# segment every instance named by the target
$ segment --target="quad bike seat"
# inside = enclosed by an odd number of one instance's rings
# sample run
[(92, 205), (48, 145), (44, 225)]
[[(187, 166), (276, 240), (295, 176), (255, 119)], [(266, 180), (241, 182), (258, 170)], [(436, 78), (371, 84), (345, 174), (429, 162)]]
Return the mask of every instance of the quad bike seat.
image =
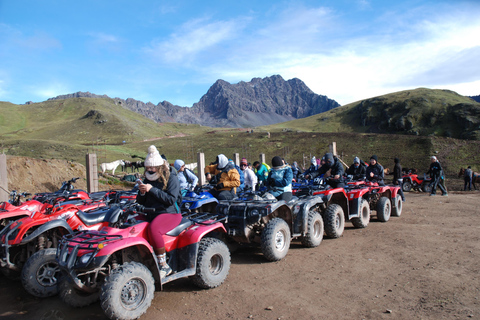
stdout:
[(176, 237), (184, 230), (193, 224), (193, 222), (189, 219), (182, 217), (182, 219), (178, 226), (166, 233), (166, 235), (174, 237)]
[(107, 192), (105, 191), (101, 191), (99, 192), (94, 192), (89, 194), (90, 199), (95, 200), (102, 200), (105, 196)]
[(84, 223), (88, 226), (103, 222), (107, 213), (108, 213), (108, 210), (103, 210), (99, 212), (85, 213), (84, 211), (78, 210), (77, 215), (82, 222)]

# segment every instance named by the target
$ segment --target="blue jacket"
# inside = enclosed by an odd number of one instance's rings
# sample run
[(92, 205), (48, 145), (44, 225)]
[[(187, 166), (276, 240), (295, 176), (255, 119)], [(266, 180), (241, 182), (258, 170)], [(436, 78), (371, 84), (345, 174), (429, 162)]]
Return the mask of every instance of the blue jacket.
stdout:
[(293, 173), (291, 168), (288, 164), (280, 167), (273, 167), (269, 173), (267, 183), (269, 187), (269, 191), (272, 195), (276, 197), (280, 196), (283, 192), (292, 192), (292, 185)]

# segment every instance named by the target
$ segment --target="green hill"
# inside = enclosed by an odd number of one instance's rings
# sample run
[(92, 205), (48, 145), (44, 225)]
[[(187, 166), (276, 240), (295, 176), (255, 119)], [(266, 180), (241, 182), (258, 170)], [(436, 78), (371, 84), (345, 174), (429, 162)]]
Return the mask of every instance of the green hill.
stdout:
[(263, 127), (266, 130), (290, 129), (295, 130), (321, 132), (352, 132), (375, 133), (392, 133), (427, 136), (440, 136), (467, 139), (480, 140), (480, 103), (449, 90), (437, 90), (420, 88), (418, 89), (402, 91), (372, 98), (348, 104), (323, 113), (306, 118)]

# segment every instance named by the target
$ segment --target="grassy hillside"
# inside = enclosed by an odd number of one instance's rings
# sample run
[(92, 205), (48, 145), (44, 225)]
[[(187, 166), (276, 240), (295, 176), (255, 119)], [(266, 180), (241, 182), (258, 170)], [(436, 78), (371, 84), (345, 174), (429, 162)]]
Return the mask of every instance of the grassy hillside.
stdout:
[(324, 113), (306, 118), (264, 127), (265, 130), (273, 130), (286, 129), (317, 132), (353, 132), (376, 133), (394, 133), (416, 135), (425, 135), (451, 137), (462, 139), (480, 139), (480, 104), (469, 98), (448, 90), (435, 90), (423, 88), (402, 91), (356, 102), (334, 109)]

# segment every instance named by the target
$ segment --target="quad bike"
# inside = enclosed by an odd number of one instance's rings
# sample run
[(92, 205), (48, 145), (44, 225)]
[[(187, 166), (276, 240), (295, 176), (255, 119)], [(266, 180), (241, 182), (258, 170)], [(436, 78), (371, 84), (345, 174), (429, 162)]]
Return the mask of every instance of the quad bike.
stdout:
[(402, 199), (399, 193), (400, 188), (395, 186), (379, 186), (377, 182), (360, 181), (358, 182), (351, 182), (347, 184), (347, 194), (349, 201), (350, 212), (355, 212), (357, 217), (351, 220), (352, 224), (357, 228), (365, 228), (369, 224), (372, 209), (376, 211), (377, 220), (383, 222), (387, 222), (391, 216), (399, 217), (402, 212), (403, 204)]
[(105, 201), (77, 200), (75, 204), (70, 201), (51, 204), (46, 203), (41, 211), (30, 217), (25, 217), (11, 223), (0, 232), (1, 247), (0, 252), (0, 272), (12, 278), (17, 278), (20, 274), (24, 288), (30, 293), (38, 297), (47, 297), (57, 293), (56, 282), (59, 270), (55, 260), (56, 247), (60, 238), (64, 235), (79, 230), (93, 229), (97, 230), (108, 224), (108, 208)]
[(346, 220), (350, 219), (349, 212), (349, 205), (347, 195), (344, 188), (332, 188), (328, 185), (326, 183), (324, 178), (316, 178), (312, 183), (305, 185), (293, 190), (293, 193), (298, 196), (304, 195), (317, 196), (321, 196), (324, 204), (322, 207), (321, 214), (323, 219), (325, 232), (326, 236), (330, 238), (338, 238), (343, 235)]
[(431, 189), (430, 184), (433, 180), (429, 177), (426, 177), (426, 173), (422, 177), (416, 174), (410, 173), (409, 174), (403, 175), (403, 186), (402, 188), (404, 192), (410, 192), (412, 189), (416, 191), (422, 191), (427, 193), (431, 192)]
[(154, 296), (155, 289), (162, 290), (162, 285), (177, 279), (191, 277), (194, 283), (201, 288), (214, 288), (223, 283), (228, 274), (230, 266), (230, 254), (227, 246), (219, 239), (226, 233), (223, 224), (217, 220), (217, 215), (205, 213), (198, 213), (183, 217), (179, 225), (164, 235), (169, 267), (174, 271), (171, 275), (161, 279), (157, 258), (150, 243), (147, 227), (149, 222), (139, 220), (135, 215), (148, 210), (134, 204), (117, 210), (110, 220), (110, 224), (99, 231), (84, 231), (64, 236), (57, 250), (57, 260), (63, 273), (59, 284), (61, 300), (74, 307), (86, 306), (100, 299), (102, 308), (109, 319), (136, 319), (146, 312)]
[(303, 245), (307, 247), (314, 247), (319, 246), (323, 238), (324, 228), (321, 214), (324, 204), (321, 197), (313, 196), (293, 197), (291, 201), (278, 200), (270, 194), (261, 197), (253, 192), (249, 200), (244, 199), (220, 200), (216, 212), (226, 217), (224, 223), (227, 231), (228, 239), (238, 244), (259, 244), (264, 257), (270, 261), (277, 261), (283, 259), (288, 252), (291, 240), (295, 238), (300, 238)]
[(181, 211), (193, 213), (194, 212), (215, 212), (216, 206), (218, 201), (209, 191), (212, 187), (209, 185), (205, 185), (201, 187), (200, 186), (196, 187), (194, 191), (188, 191), (185, 197), (183, 197), (182, 202)]

